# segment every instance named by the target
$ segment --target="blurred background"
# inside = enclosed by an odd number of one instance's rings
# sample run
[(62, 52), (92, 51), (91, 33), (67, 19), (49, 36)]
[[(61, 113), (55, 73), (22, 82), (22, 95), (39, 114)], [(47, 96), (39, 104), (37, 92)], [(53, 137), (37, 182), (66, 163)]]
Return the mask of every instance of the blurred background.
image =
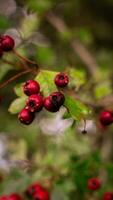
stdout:
[[(98, 114), (101, 109), (106, 108), (112, 109), (113, 95), (113, 4), (113, 0), (83, 0), (17, 0), (0, 0), (0, 34), (9, 34), (15, 39), (17, 51), (29, 58), (36, 61), (44, 69), (62, 71), (69, 67), (73, 67), (75, 74), (79, 77), (78, 80), (79, 89), (73, 90), (79, 97), (83, 101), (93, 110), (92, 114), (86, 121), (86, 126), (87, 134), (82, 134), (84, 123), (82, 120), (75, 125), (72, 119), (63, 119), (63, 113), (65, 112), (63, 108), (57, 114), (51, 114), (44, 111), (38, 115), (32, 125), (28, 126), (24, 126), (18, 122), (17, 115), (12, 115), (8, 110), (11, 103), (16, 97), (14, 90), (15, 85), (33, 77), (33, 75), (27, 75), (23, 76), (0, 91), (0, 166), (0, 194), (7, 194), (11, 192), (23, 192), (30, 183), (37, 181), (41, 183), (51, 191), (52, 200), (87, 200), (100, 199), (104, 192), (109, 190), (113, 191), (113, 136), (112, 125), (106, 129), (100, 126), (98, 122)], [(3, 57), (4, 61), (0, 59), (0, 84), (19, 71), (18, 65), (18, 61), (12, 54), (8, 54)], [(100, 190), (94, 193), (88, 191), (87, 186), (87, 180), (92, 177), (99, 177), (103, 184)], [(12, 65), (6, 62), (7, 59), (16, 64)]]

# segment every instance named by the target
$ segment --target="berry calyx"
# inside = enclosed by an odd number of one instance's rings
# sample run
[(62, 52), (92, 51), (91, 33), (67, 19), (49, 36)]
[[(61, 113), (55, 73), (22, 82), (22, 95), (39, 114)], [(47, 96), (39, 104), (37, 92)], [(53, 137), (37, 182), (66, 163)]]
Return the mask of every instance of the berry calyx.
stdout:
[(93, 190), (97, 190), (101, 187), (101, 183), (99, 179), (97, 178), (90, 178), (88, 181), (88, 189)]
[(26, 193), (27, 197), (34, 198), (32, 199), (39, 200), (50, 200), (50, 196), (48, 191), (38, 183), (33, 183), (35, 184), (30, 185), (27, 190)]
[(67, 86), (68, 82), (69, 84), (69, 79), (67, 75), (68, 74), (62, 73), (58, 73), (55, 78), (54, 80), (55, 84), (59, 87), (63, 87)]
[(1, 44), (1, 47), (3, 51), (9, 51), (13, 50), (15, 44), (14, 40), (11, 36), (7, 35), (5, 35), (1, 37), (1, 42), (0, 40)]
[(24, 108), (25, 109), (22, 109), (18, 115), (18, 120), (19, 118), (20, 122), (26, 125), (27, 125), (31, 124), (34, 119), (35, 115), (34, 117), (34, 113), (31, 113), (28, 109)]
[(34, 80), (28, 80), (28, 82), (27, 80), (23, 86), (23, 90), (26, 95), (29, 96), (33, 94), (35, 94), (39, 93), (40, 89), (40, 86), (38, 82)]
[(100, 123), (104, 126), (111, 125), (109, 124), (113, 123), (113, 112), (106, 110), (107, 111), (103, 111), (101, 112), (99, 117)]
[(103, 196), (103, 200), (113, 200), (113, 192), (105, 192)]
[(15, 193), (11, 194), (10, 194), (8, 198), (8, 200), (21, 200), (22, 199), (20, 195)]
[(42, 110), (43, 106), (43, 97), (41, 95), (35, 94), (33, 95), (31, 95), (28, 99), (26, 105), (26, 109), (27, 109), (31, 112), (38, 112)]
[(57, 112), (63, 104), (65, 100), (65, 99), (64, 95), (60, 92), (54, 92), (49, 95), (51, 96), (46, 97), (44, 100), (44, 106), (48, 111), (53, 112)]

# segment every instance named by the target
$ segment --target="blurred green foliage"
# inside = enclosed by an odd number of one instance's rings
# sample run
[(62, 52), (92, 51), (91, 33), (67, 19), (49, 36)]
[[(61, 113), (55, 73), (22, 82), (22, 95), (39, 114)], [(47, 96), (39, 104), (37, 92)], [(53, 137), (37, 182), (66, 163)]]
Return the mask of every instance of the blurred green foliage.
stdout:
[[(113, 0), (108, 0), (101, 1), (93, 0), (72, 0), (68, 1), (36, 0), (24, 0), (26, 1), (16, 0), (17, 10), (18, 11), (7, 17), (6, 13), (0, 15), (0, 25), (1, 33), (8, 32), (10, 28), (14, 28), (18, 31), (21, 41), (17, 47), (17, 51), (31, 59), (36, 61), (41, 66), (38, 76), (28, 75), (20, 78), (3, 89), (1, 89), (1, 96), (3, 96), (3, 100), (0, 105), (0, 136), (5, 135), (8, 140), (8, 151), (10, 159), (15, 160), (24, 160), (28, 159), (31, 164), (31, 169), (22, 169), (18, 165), (12, 169), (7, 173), (2, 170), (0, 172), (4, 178), (0, 183), (0, 194), (7, 194), (11, 192), (23, 192), (30, 183), (36, 181), (40, 182), (46, 186), (47, 182), (51, 183), (49, 187), (51, 191), (52, 200), (60, 199), (61, 200), (79, 200), (86, 199), (88, 200), (101, 198), (104, 191), (112, 190), (113, 186), (113, 148), (107, 151), (113, 138), (112, 130), (112, 126), (105, 130), (98, 127), (98, 114), (100, 107), (90, 113), (91, 105), (94, 107), (102, 102), (106, 97), (112, 96), (113, 88), (113, 65), (112, 61), (113, 53)], [(26, 127), (18, 122), (16, 115), (12, 115), (7, 111), (17, 114), (25, 104), (26, 97), (23, 95), (22, 84), (25, 80), (33, 78), (40, 82), (42, 90), (45, 95), (49, 95), (53, 91), (57, 89), (53, 82), (54, 77), (57, 71), (66, 71), (70, 78), (69, 89), (74, 92), (76, 100), (68, 94), (66, 94), (65, 106), (69, 108), (71, 114), (65, 113), (64, 116), (65, 119), (73, 117), (79, 121), (82, 118), (87, 117), (96, 121), (97, 129), (94, 136), (91, 130), (89, 135), (83, 135), (79, 133), (76, 127), (78, 122), (75, 123), (62, 134), (55, 135), (43, 134), (39, 126), (41, 115), (38, 116), (32, 125)], [(74, 39), (80, 42), (91, 54), (98, 66), (98, 73), (95, 79), (90, 75), (88, 68), (84, 62), (73, 50), (70, 44)], [(0, 60), (0, 82), (3, 82), (20, 70), (16, 65), (19, 60), (9, 53), (4, 55), (3, 59), (16, 63), (12, 66)], [(98, 176), (102, 181), (102, 187), (99, 192), (91, 193), (87, 188), (87, 182), (88, 178)], [(60, 17), (69, 29), (63, 28), (63, 23), (58, 27), (59, 31), (48, 21), (46, 15), (51, 12)], [(103, 107), (108, 108), (113, 107), (108, 101)], [(49, 118), (50, 114), (46, 112), (41, 114)], [(54, 113), (50, 117), (55, 118)], [(20, 13), (23, 9), (24, 14)]]

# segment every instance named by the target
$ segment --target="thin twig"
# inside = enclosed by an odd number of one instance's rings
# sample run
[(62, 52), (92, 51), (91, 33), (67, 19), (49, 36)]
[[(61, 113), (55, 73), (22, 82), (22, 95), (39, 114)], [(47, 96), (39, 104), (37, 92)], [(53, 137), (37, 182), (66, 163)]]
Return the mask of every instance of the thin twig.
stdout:
[[(70, 41), (70, 45), (75, 53), (79, 56), (79, 57), (84, 63), (87, 68), (87, 69), (89, 73), (92, 77), (96, 76), (96, 71), (97, 73), (98, 68), (97, 64), (93, 56), (92, 55), (82, 43), (76, 39), (71, 38)], [(54, 14), (53, 12), (49, 12), (46, 14), (46, 18), (47, 20), (58, 32), (63, 33), (67, 32), (71, 32), (71, 31), (63, 20), (64, 19), (62, 19)]]
[(26, 70), (30, 68), (24, 63), (23, 62), (19, 63), (14, 63), (11, 61), (4, 59), (2, 59), (3, 62), (14, 67), (16, 66), (16, 67)]
[(21, 55), (20, 55), (14, 48), (13, 53), (22, 60), (25, 61), (25, 62), (33, 65), (39, 67), (37, 63), (35, 61), (31, 61), (31, 60)]
[(23, 71), (17, 74), (10, 78), (6, 81), (4, 83), (0, 84), (0, 89), (5, 87), (6, 86), (10, 83), (12, 82), (23, 75), (31, 72), (35, 70), (32, 69), (28, 69), (28, 70)]

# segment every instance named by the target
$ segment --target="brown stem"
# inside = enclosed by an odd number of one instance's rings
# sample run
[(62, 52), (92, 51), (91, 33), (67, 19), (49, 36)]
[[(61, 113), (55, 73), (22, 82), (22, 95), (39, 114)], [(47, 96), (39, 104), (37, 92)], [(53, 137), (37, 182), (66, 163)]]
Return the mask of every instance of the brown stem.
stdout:
[(21, 55), (20, 55), (14, 48), (13, 53), (22, 60), (28, 63), (36, 66), (39, 67), (37, 63), (35, 61), (31, 61), (31, 60)]
[[(96, 77), (97, 72), (98, 68), (98, 66), (95, 59), (94, 58), (87, 48), (81, 43), (78, 39), (70, 38), (70, 42), (69, 40), (70, 45), (72, 48), (75, 54), (78, 55), (78, 56), (85, 65), (88, 72), (92, 77)], [(46, 15), (46, 20), (60, 33), (71, 32), (70, 28), (67, 25), (63, 20), (63, 19), (57, 16), (52, 12), (48, 12)]]
[(5, 87), (6, 86), (10, 83), (12, 82), (23, 75), (31, 72), (35, 70), (32, 69), (27, 69), (29, 70), (26, 70), (17, 74), (10, 78), (6, 81), (4, 83), (0, 84), (0, 89)]
[(30, 68), (26, 65), (26, 64), (22, 62), (23, 63), (16, 63), (16, 64), (8, 60), (4, 59), (2, 59), (3, 62), (14, 67), (16, 66), (16, 67), (26, 70)]

